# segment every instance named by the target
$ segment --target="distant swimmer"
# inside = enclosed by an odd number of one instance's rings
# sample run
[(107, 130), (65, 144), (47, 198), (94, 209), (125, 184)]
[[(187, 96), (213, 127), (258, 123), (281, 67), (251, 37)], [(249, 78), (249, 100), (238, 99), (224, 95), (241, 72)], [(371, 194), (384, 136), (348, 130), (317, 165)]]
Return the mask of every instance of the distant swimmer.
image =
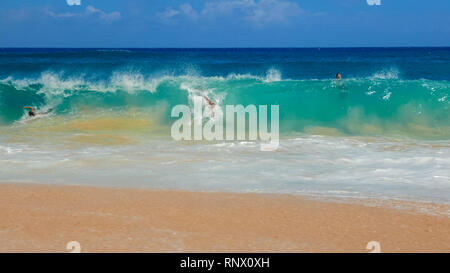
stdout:
[(28, 115), (30, 116), (28, 117), (34, 117), (39, 114), (40, 115), (44, 115), (49, 113), (53, 111), (53, 109), (50, 109), (46, 112), (36, 113), (35, 109), (34, 108), (29, 106), (25, 106), (24, 109), (29, 109)]
[(341, 80), (341, 75), (342, 74), (338, 73), (336, 75), (336, 87), (340, 89), (341, 97), (347, 97), (348, 93), (347, 95), (348, 92), (345, 87), (343, 83), (343, 82), (339, 81)]
[(207, 96), (203, 95), (203, 97), (207, 102), (209, 105), (211, 109), (212, 117), (214, 118), (215, 115), (214, 112), (215, 103), (210, 99)]

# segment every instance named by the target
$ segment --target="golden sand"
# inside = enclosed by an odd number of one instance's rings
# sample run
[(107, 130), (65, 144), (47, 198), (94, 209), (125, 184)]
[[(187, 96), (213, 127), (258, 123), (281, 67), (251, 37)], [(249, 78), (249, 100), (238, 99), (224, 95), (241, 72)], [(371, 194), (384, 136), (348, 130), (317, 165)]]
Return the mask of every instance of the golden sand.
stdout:
[[(45, 186), (18, 184), (2, 184), (0, 188), (0, 252), (67, 252), (66, 245), (69, 241), (79, 241), (82, 252), (368, 252), (365, 247), (369, 241), (379, 241), (382, 252), (450, 252), (450, 227), (449, 206), (404, 202), (377, 201), (376, 205), (370, 202), (351, 203), (313, 200), (298, 196), (261, 194), (209, 193), (179, 191), (170, 191), (102, 188), (75, 186)], [(436, 208), (437, 215), (421, 212), (420, 208)]]

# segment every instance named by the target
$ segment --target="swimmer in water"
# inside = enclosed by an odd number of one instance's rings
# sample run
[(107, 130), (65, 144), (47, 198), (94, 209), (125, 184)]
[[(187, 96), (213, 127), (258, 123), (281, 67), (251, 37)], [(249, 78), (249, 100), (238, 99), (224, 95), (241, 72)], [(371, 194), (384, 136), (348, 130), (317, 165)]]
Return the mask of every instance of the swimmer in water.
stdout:
[(39, 114), (40, 115), (44, 115), (49, 113), (53, 111), (53, 109), (49, 109), (47, 112), (41, 113), (36, 113), (35, 109), (34, 108), (29, 106), (25, 106), (24, 109), (29, 109), (30, 111), (28, 113), (29, 117), (34, 117)]
[(30, 111), (28, 113), (29, 117), (33, 117), (36, 116), (36, 113), (33, 107), (27, 106), (25, 106), (24, 109), (30, 109)]
[(214, 119), (215, 114), (214, 111), (215, 103), (205, 95), (203, 95), (203, 97), (207, 102), (209, 105), (211, 109), (212, 116)]
[(339, 81), (341, 80), (341, 75), (342, 74), (338, 73), (336, 75), (336, 87), (340, 89), (340, 96), (343, 98), (347, 97), (348, 93), (348, 92), (345, 87), (343, 83), (343, 82)]

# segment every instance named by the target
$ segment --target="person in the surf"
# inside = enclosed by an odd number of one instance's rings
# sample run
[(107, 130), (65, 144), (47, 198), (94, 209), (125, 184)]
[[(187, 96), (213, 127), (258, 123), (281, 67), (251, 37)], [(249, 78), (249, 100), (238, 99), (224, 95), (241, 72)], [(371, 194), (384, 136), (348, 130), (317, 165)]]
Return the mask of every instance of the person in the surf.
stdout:
[(204, 99), (206, 100), (209, 105), (211, 109), (211, 112), (213, 119), (215, 115), (214, 112), (215, 103), (205, 95), (203, 95)]
[(337, 73), (335, 79), (336, 77), (336, 85), (340, 90), (340, 94), (341, 98), (343, 98), (347, 97), (348, 93), (343, 83), (343, 82), (339, 81), (341, 80), (341, 74), (339, 73)]
[(25, 106), (24, 109), (29, 109), (28, 115), (30, 116), (28, 117), (32, 117), (36, 116), (36, 113), (33, 107), (27, 106)]
[(34, 117), (39, 114), (41, 114), (41, 115), (50, 113), (53, 109), (49, 109), (47, 112), (41, 113), (36, 113), (35, 109), (33, 107), (29, 106), (25, 106), (24, 109), (29, 109), (28, 115), (30, 116), (28, 117)]

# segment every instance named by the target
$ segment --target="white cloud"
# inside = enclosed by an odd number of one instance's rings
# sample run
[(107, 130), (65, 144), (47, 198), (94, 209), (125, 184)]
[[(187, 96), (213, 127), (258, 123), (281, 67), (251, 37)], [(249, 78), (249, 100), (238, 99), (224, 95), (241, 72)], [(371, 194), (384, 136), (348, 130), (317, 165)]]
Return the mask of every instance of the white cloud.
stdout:
[(100, 9), (95, 8), (92, 6), (87, 6), (85, 14), (88, 15), (98, 15), (101, 20), (109, 22), (115, 21), (121, 19), (121, 15), (120, 13), (116, 11), (109, 13), (106, 12)]
[(91, 6), (87, 6), (84, 12), (80, 13), (73, 13), (69, 12), (63, 13), (56, 13), (50, 10), (46, 10), (46, 14), (52, 17), (59, 18), (77, 18), (96, 17), (103, 21), (103, 22), (110, 23), (117, 20), (121, 19), (121, 15), (119, 12), (115, 11), (109, 13)]
[(68, 18), (73, 17), (80, 16), (80, 14), (67, 12), (65, 13), (56, 13), (50, 10), (46, 10), (45, 13), (49, 16), (57, 18)]
[(71, 6), (75, 5), (79, 5), (77, 6), (81, 5), (81, 0), (66, 0), (67, 5)]
[(180, 12), (186, 16), (192, 19), (196, 19), (198, 18), (198, 14), (196, 10), (192, 8), (193, 7), (189, 4), (183, 4), (178, 8), (180, 8)]
[(156, 14), (157, 17), (160, 22), (166, 24), (171, 24), (175, 23), (180, 19), (184, 18), (188, 18), (192, 20), (196, 20), (198, 17), (198, 13), (190, 4), (186, 3), (181, 5), (176, 9), (169, 7), (165, 10)]
[(380, 6), (381, 4), (381, 0), (366, 0), (368, 5), (372, 6), (375, 5)]
[(170, 24), (175, 22), (175, 17), (180, 13), (179, 11), (172, 8), (173, 7), (169, 7), (165, 10), (163, 11), (156, 14), (156, 15), (158, 19), (161, 23)]
[(168, 8), (164, 11), (157, 14), (158, 19), (164, 23), (176, 23), (179, 19), (186, 18), (196, 20), (201, 17), (211, 19), (228, 16), (232, 16), (234, 20), (238, 22), (243, 21), (256, 25), (262, 25), (270, 23), (288, 23), (289, 19), (303, 13), (297, 3), (287, 0), (224, 0), (218, 1), (206, 2), (200, 12), (198, 12), (189, 4), (184, 4), (175, 9), (171, 7)]

